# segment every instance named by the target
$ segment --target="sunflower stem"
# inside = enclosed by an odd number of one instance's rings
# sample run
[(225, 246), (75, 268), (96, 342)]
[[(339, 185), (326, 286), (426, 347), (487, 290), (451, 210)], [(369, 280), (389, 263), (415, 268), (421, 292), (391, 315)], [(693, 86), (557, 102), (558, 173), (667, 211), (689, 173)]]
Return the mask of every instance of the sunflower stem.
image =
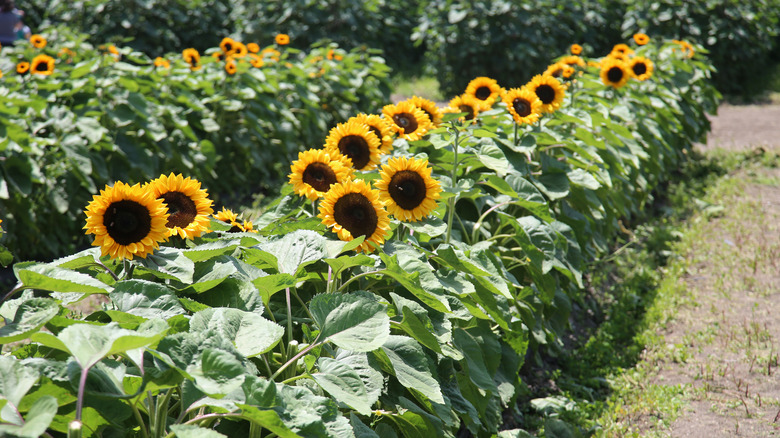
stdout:
[[(288, 346), (292, 346), (293, 336), (292, 312), (291, 303), (291, 294), (290, 289), (288, 286), (286, 289), (287, 319), (287, 330)], [(293, 351), (292, 347), (288, 351), (289, 353)]]
[(515, 123), (514, 126), (514, 144), (517, 148), (519, 141), (518, 133), (519, 131), (519, 127), (517, 123)]
[[(454, 191), (457, 184), (458, 151), (459, 141), (459, 130), (453, 121), (451, 125), (454, 129), (454, 138), (453, 147), (454, 157), (451, 175), (451, 186)], [(445, 244), (449, 244), (451, 239), (452, 223), (453, 223), (455, 204), (456, 204), (457, 192), (452, 197), (448, 199), (448, 208), (447, 231), (445, 239)]]

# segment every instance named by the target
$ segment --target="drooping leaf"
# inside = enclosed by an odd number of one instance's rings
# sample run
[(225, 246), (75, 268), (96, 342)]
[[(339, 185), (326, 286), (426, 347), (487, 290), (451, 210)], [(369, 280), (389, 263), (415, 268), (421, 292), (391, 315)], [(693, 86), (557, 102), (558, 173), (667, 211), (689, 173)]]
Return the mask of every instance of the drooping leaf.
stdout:
[(116, 283), (113, 290), (109, 295), (117, 310), (123, 312), (149, 319), (157, 318), (166, 320), (176, 315), (187, 314), (173, 291), (163, 284), (142, 280), (127, 280)]
[(435, 403), (445, 403), (434, 371), (420, 344), (410, 337), (391, 335), (382, 346), (381, 353), (376, 356), (381, 360), (388, 360), (396, 377), (403, 386), (416, 390)]
[(284, 328), (274, 322), (270, 321), (255, 313), (229, 308), (212, 308), (200, 311), (193, 315), (190, 321), (190, 328), (191, 332), (214, 330), (226, 339), (231, 340), (235, 345), (238, 351), (246, 357), (252, 357), (267, 352), (277, 344), (284, 334)]
[(57, 315), (60, 309), (59, 305), (55, 300), (48, 298), (31, 298), (21, 303), (17, 308), (12, 320), (6, 322), (6, 326), (0, 327), (0, 344), (5, 344), (27, 338), (31, 334), (37, 331), (52, 318)]
[(356, 371), (346, 364), (334, 359), (326, 357), (320, 357), (317, 362), (318, 372), (312, 374), (313, 379), (338, 402), (351, 407), (363, 415), (370, 415), (372, 402), (369, 396), (365, 385)]
[(346, 294), (337, 295), (331, 294), (319, 294), (312, 299), (309, 307), (316, 323), (320, 328), (320, 340), (328, 340), (342, 348), (355, 351), (371, 351), (381, 346), (386, 340), (390, 334), (390, 324), (386, 306), (378, 301), (371, 293), (359, 291)]

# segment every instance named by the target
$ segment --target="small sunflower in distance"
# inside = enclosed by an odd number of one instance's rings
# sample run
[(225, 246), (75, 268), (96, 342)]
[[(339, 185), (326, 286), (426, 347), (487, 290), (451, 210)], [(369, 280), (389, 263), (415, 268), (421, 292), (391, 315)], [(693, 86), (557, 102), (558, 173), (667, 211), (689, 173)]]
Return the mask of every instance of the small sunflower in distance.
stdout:
[(200, 62), (200, 56), (199, 52), (195, 49), (191, 48), (188, 48), (183, 50), (182, 54), (184, 61), (190, 65), (190, 69), (194, 71), (201, 69)]
[(620, 60), (613, 58), (608, 58), (603, 61), (601, 66), (600, 77), (603, 83), (616, 89), (618, 89), (625, 85), (632, 73), (627, 68), (625, 63)]
[(224, 37), (221, 41), (219, 45), (223, 53), (229, 53), (233, 51), (235, 47), (236, 43), (236, 41), (229, 37)]
[(619, 43), (621, 44), (616, 44), (613, 48), (610, 54), (614, 56), (620, 56), (618, 55), (628, 56), (634, 54), (634, 50), (632, 49), (627, 45), (623, 43)]
[(570, 53), (573, 55), (579, 55), (582, 53), (583, 49), (581, 45), (575, 43), (570, 46)]
[(223, 206), (222, 210), (214, 214), (213, 217), (218, 220), (226, 223), (232, 226), (227, 232), (238, 232), (243, 231), (241, 225), (238, 221), (237, 214), (231, 210), (224, 207)]
[(443, 115), (436, 103), (428, 99), (416, 96), (411, 97), (413, 98), (406, 99), (422, 110), (429, 118), (434, 128), (440, 126), (442, 122), (442, 117)]
[(380, 154), (389, 154), (393, 147), (393, 131), (385, 119), (378, 115), (374, 114), (369, 115), (367, 114), (361, 113), (352, 117), (348, 121), (353, 121), (364, 124), (380, 139), (380, 146), (379, 150)]
[(685, 55), (689, 58), (691, 58), (695, 55), (695, 51), (693, 46), (689, 43), (687, 41), (681, 40), (672, 40), (672, 42), (678, 44), (679, 46), (679, 50)]
[(227, 56), (238, 58), (244, 58), (248, 53), (247, 46), (240, 42), (236, 41), (235, 40), (233, 48), (231, 51), (225, 52)]
[(334, 157), (340, 154), (351, 160), (353, 168), (357, 170), (370, 170), (375, 168), (380, 162), (380, 140), (372, 130), (367, 125), (353, 121), (350, 121), (339, 124), (330, 130), (325, 142), (325, 149), (329, 151), (330, 155)]
[(403, 156), (390, 159), (380, 172), (381, 179), (375, 182), (375, 187), (379, 190), (380, 200), (384, 202), (388, 212), (400, 220), (412, 222), (421, 220), (437, 208), (437, 199), (439, 199), (441, 190), (440, 183), (431, 177), (431, 169), (428, 165), (428, 161), (409, 158)]
[(477, 77), (469, 82), (464, 94), (474, 96), (480, 103), (480, 109), (483, 111), (492, 108), (495, 101), (499, 98), (502, 91), (496, 80), (488, 77)]
[(249, 61), (252, 66), (256, 68), (260, 68), (264, 66), (264, 62), (262, 58), (258, 55), (254, 53), (251, 53), (247, 56), (249, 56)]
[(32, 34), (34, 35), (31, 35), (29, 40), (33, 47), (41, 49), (41, 48), (45, 48), (47, 44), (47, 40), (41, 35), (37, 34)]
[(629, 69), (632, 71), (634, 77), (638, 80), (643, 81), (649, 79), (652, 75), (654, 67), (652, 61), (644, 57), (640, 56), (636, 56), (631, 59), (628, 64)]
[(526, 86), (530, 90), (536, 94), (542, 104), (541, 112), (552, 113), (558, 109), (563, 102), (565, 95), (565, 91), (563, 85), (554, 77), (547, 75), (535, 75), (532, 79)]
[(333, 156), (325, 149), (311, 149), (298, 153), (298, 159), (291, 164), (291, 172), (288, 176), (289, 183), (293, 185), (293, 189), (299, 196), (304, 196), (313, 201), (325, 195), (331, 185), (352, 179), (353, 173), (351, 163), (340, 154)]
[(331, 227), (342, 241), (350, 241), (363, 235), (366, 239), (359, 245), (357, 251), (371, 252), (375, 249), (371, 244), (381, 245), (389, 231), (390, 220), (388, 214), (379, 198), (379, 192), (370, 188), (367, 182), (359, 180), (340, 182), (332, 186), (320, 203), (318, 216), (327, 227)]
[(226, 60), (225, 65), (225, 70), (227, 74), (231, 76), (235, 74), (237, 71), (237, 65), (235, 61), (232, 57), (228, 57)]
[(650, 39), (648, 35), (643, 33), (637, 33), (633, 35), (634, 42), (635, 41), (639, 46), (646, 45), (649, 41)]
[(55, 60), (50, 56), (43, 54), (34, 57), (30, 65), (30, 73), (35, 74), (45, 75), (47, 76), (52, 74), (54, 70), (55, 66)]
[(163, 68), (167, 69), (170, 68), (170, 62), (165, 59), (161, 57), (156, 57), (153, 65), (157, 68)]
[(482, 107), (481, 102), (472, 95), (463, 93), (465, 94), (457, 96), (450, 100), (448, 107), (444, 109), (444, 113), (467, 113), (462, 119), (476, 121), (479, 113)]
[(17, 64), (16, 68), (16, 72), (21, 75), (25, 75), (30, 69), (30, 63), (25, 61), (22, 61)]
[(290, 39), (289, 35), (282, 33), (275, 35), (275, 40), (276, 44), (281, 45), (287, 45), (290, 43)]
[(203, 233), (209, 231), (210, 225), (209, 215), (213, 213), (212, 205), (213, 201), (209, 198), (206, 190), (201, 188), (201, 183), (189, 177), (185, 178), (181, 174), (177, 175), (171, 174), (167, 176), (163, 175), (149, 183), (149, 188), (155, 197), (161, 199), (168, 208), (169, 217), (165, 225), (168, 229), (168, 236), (177, 235), (184, 239), (198, 237)]
[(402, 138), (409, 141), (413, 141), (421, 139), (433, 126), (427, 114), (413, 103), (409, 101), (403, 101), (396, 104), (389, 104), (384, 106), (382, 112), (392, 130), (393, 130)]
[(159, 247), (159, 243), (167, 239), (168, 235), (166, 225), (169, 215), (163, 201), (154, 197), (152, 192), (136, 184), (132, 186), (117, 181), (113, 186), (106, 186), (105, 190), (101, 190), (100, 195), (95, 195), (85, 210), (86, 216), (85, 234), (94, 234), (95, 238), (92, 245), (100, 247), (102, 256), (108, 255), (113, 259), (131, 259), (138, 257), (144, 258)]
[(531, 124), (537, 122), (541, 115), (542, 104), (537, 95), (532, 91), (524, 87), (522, 88), (512, 88), (503, 96), (503, 100), (514, 120), (518, 124)]
[(260, 52), (260, 48), (258, 44), (253, 42), (246, 44), (247, 50), (251, 53), (252, 53), (256, 54)]
[(253, 225), (252, 221), (246, 220), (244, 220), (242, 224), (240, 226), (241, 231), (246, 232), (254, 233), (258, 233), (258, 231), (254, 229), (254, 225)]

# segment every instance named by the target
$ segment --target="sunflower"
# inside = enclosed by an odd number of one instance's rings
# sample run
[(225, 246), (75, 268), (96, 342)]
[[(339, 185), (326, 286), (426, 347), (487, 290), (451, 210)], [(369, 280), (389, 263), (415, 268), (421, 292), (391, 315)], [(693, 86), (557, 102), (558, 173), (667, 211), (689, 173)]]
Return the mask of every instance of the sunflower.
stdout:
[(353, 170), (349, 161), (340, 153), (334, 156), (326, 149), (311, 149), (298, 153), (298, 160), (294, 161), (290, 167), (292, 172), (288, 175), (289, 183), (293, 185), (293, 190), (301, 196), (305, 196), (311, 200), (324, 196), (332, 184), (352, 180)]
[(143, 258), (159, 246), (160, 242), (168, 239), (166, 224), (169, 218), (166, 206), (161, 199), (155, 198), (152, 192), (136, 184), (132, 186), (117, 181), (113, 186), (101, 190), (100, 195), (95, 195), (85, 210), (86, 216), (85, 234), (94, 234), (95, 238), (92, 245), (101, 247), (102, 256), (108, 255), (113, 259), (132, 259), (137, 256)]
[(628, 45), (621, 43), (620, 44), (616, 44), (613, 48), (611, 52), (611, 55), (621, 55), (628, 56), (633, 54), (635, 52)]
[(240, 224), (240, 227), (243, 232), (259, 233), (258, 232), (258, 230), (255, 230), (252, 221), (244, 220), (242, 224)]
[(31, 35), (29, 40), (32, 45), (36, 48), (40, 49), (46, 47), (47, 43), (47, 40), (42, 36), (38, 34), (34, 34), (32, 35)]
[(289, 35), (282, 33), (275, 36), (275, 40), (276, 44), (281, 45), (286, 45), (290, 43), (290, 39)]
[(356, 116), (351, 117), (348, 121), (353, 121), (367, 125), (368, 127), (381, 141), (379, 149), (379, 154), (389, 154), (393, 147), (393, 133), (392, 129), (388, 124), (386, 120), (380, 116), (375, 114), (368, 115), (363, 113), (361, 113)]
[(332, 186), (319, 205), (319, 217), (324, 225), (331, 227), (341, 240), (350, 241), (357, 237), (365, 236), (365, 240), (360, 245), (357, 250), (371, 253), (374, 249), (371, 243), (378, 245), (383, 243), (388, 232), (390, 222), (388, 214), (379, 199), (380, 193), (376, 190), (372, 190), (367, 182), (360, 180), (355, 180), (338, 183)]
[(463, 93), (463, 94), (455, 97), (449, 101), (448, 107), (442, 111), (446, 113), (467, 113), (462, 119), (476, 121), (479, 113), (482, 107), (480, 101), (472, 95)]
[(542, 103), (534, 92), (524, 87), (522, 88), (512, 88), (504, 95), (503, 100), (513, 118), (517, 124), (531, 124), (536, 122), (541, 115)]
[(367, 125), (353, 121), (339, 124), (330, 130), (325, 142), (325, 147), (329, 152), (331, 156), (343, 155), (351, 160), (354, 169), (359, 170), (370, 170), (376, 167), (380, 161), (380, 155), (379, 150), (380, 144), (380, 140), (372, 130)]
[(237, 214), (230, 209), (223, 207), (221, 211), (219, 211), (213, 215), (214, 218), (221, 221), (229, 223), (235, 223), (237, 220)]
[(650, 39), (648, 35), (643, 33), (637, 33), (633, 35), (634, 42), (635, 41), (639, 46), (646, 45), (649, 41)]
[(602, 62), (600, 76), (604, 84), (611, 86), (616, 89), (621, 88), (627, 82), (631, 75), (631, 71), (627, 67), (625, 63), (615, 58), (607, 58)]
[(249, 56), (249, 61), (252, 66), (256, 68), (260, 68), (264, 66), (264, 62), (262, 58), (256, 54), (255, 53), (251, 53), (247, 56)]
[(551, 113), (559, 109), (564, 99), (565, 91), (561, 83), (553, 77), (548, 75), (535, 75), (532, 79), (526, 86), (538, 97), (542, 104), (541, 112)]
[(573, 55), (579, 55), (582, 53), (583, 49), (581, 45), (575, 43), (570, 46), (570, 53)]
[(108, 54), (109, 52), (111, 55), (118, 56), (119, 54), (119, 52), (116, 46), (112, 44), (107, 47)]
[(237, 71), (237, 66), (235, 61), (232, 57), (228, 57), (226, 60), (224, 68), (228, 75), (234, 75)]
[(416, 96), (412, 96), (414, 97), (407, 99), (424, 112), (428, 117), (434, 127), (438, 127), (442, 122), (442, 117), (443, 115), (436, 103), (428, 99)]
[(170, 62), (165, 59), (161, 57), (156, 57), (153, 65), (158, 68), (162, 68), (169, 69), (170, 67)]
[(260, 49), (258, 44), (253, 42), (251, 43), (249, 43), (246, 45), (247, 49), (250, 53), (255, 53), (253, 54), (259, 53)]
[(279, 60), (281, 53), (277, 50), (273, 48), (269, 47), (270, 48), (266, 48), (261, 51), (261, 55), (263, 58), (268, 57), (273, 61), (279, 61)]
[(480, 100), (481, 110), (487, 110), (491, 108), (494, 103), (499, 97), (502, 91), (496, 80), (488, 77), (477, 77), (469, 82), (464, 94), (473, 95), (479, 102)]
[(200, 236), (204, 232), (208, 232), (210, 228), (209, 216), (214, 212), (211, 206), (213, 201), (209, 198), (206, 190), (201, 188), (201, 183), (194, 179), (171, 173), (169, 176), (162, 175), (148, 184), (155, 198), (161, 198), (167, 207), (170, 215), (166, 224), (169, 236), (178, 234), (182, 238), (192, 238)]
[(191, 70), (195, 71), (201, 69), (200, 62), (200, 54), (196, 49), (192, 48), (188, 48), (183, 50), (182, 54), (183, 58), (190, 66)]
[(672, 42), (677, 44), (680, 46), (679, 49), (683, 54), (687, 55), (688, 58), (692, 58), (694, 56), (695, 52), (693, 46), (689, 43), (685, 41), (679, 40), (672, 40)]
[(17, 63), (16, 69), (17, 73), (21, 75), (25, 74), (29, 71), (30, 67), (30, 63), (25, 61), (24, 61)]
[(570, 55), (562, 58), (559, 62), (571, 66), (571, 67), (578, 66), (583, 68), (586, 67), (586, 62), (581, 57), (574, 55)]
[(223, 53), (229, 53), (233, 51), (235, 47), (236, 43), (236, 41), (229, 37), (224, 37), (220, 43), (219, 46)]
[(546, 75), (552, 76), (556, 78), (570, 78), (574, 73), (574, 68), (564, 62), (560, 61), (550, 65), (543, 74)]
[(643, 81), (649, 79), (652, 75), (654, 67), (652, 61), (644, 57), (640, 56), (636, 56), (629, 61), (628, 66), (632, 73), (634, 78), (638, 80)]
[(383, 107), (383, 114), (392, 130), (396, 132), (400, 137), (409, 141), (419, 140), (429, 130), (434, 127), (427, 114), (413, 103), (409, 101), (403, 101), (396, 104), (388, 104)]
[(225, 52), (227, 56), (238, 58), (243, 58), (248, 54), (248, 50), (246, 46), (242, 43), (234, 40), (233, 50)]
[(428, 161), (409, 158), (403, 156), (390, 159), (380, 172), (381, 179), (375, 182), (375, 187), (379, 190), (380, 200), (384, 202), (388, 212), (400, 220), (412, 222), (421, 220), (437, 208), (437, 200), (440, 196), (441, 188), (439, 182), (431, 177), (431, 169), (428, 165)]
[(32, 74), (49, 75), (53, 73), (55, 66), (55, 60), (50, 56), (43, 54), (41, 54), (34, 57), (30, 65), (29, 69)]

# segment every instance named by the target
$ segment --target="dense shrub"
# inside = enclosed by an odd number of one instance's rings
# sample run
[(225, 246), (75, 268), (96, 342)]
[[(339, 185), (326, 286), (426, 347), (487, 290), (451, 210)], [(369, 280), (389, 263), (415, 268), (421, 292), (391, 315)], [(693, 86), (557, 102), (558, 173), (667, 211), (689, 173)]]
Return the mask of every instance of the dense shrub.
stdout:
[[(201, 55), (202, 69), (192, 72), (179, 53), (168, 54), (171, 69), (152, 67), (152, 59), (142, 53), (121, 47), (117, 56), (111, 54), (106, 46), (96, 48), (83, 41), (85, 37), (52, 28), (43, 35), (50, 41), (45, 49), (36, 49), (26, 42), (2, 51), (0, 66), (5, 73), (0, 86), (0, 155), (4, 159), (0, 208), (9, 220), (7, 245), (22, 258), (52, 258), (85, 243), (83, 235), (79, 238), (84, 205), (99, 188), (112, 181), (141, 182), (161, 173), (183, 172), (202, 181), (218, 199), (225, 194), (233, 199), (253, 193), (275, 192), (289, 170), (286, 162), (300, 150), (319, 145), (328, 129), (358, 111), (373, 112), (388, 99), (388, 67), (372, 51), (356, 49), (349, 53), (334, 46), (317, 47), (305, 52), (282, 47), (279, 61), (266, 58), (263, 68), (254, 68), (245, 60), (239, 62), (239, 72), (232, 76), (206, 52)], [(16, 64), (43, 53), (58, 59), (51, 76), (15, 74)], [(328, 59), (328, 50), (335, 50), (341, 59)], [(73, 55), (60, 51), (67, 47)]]

